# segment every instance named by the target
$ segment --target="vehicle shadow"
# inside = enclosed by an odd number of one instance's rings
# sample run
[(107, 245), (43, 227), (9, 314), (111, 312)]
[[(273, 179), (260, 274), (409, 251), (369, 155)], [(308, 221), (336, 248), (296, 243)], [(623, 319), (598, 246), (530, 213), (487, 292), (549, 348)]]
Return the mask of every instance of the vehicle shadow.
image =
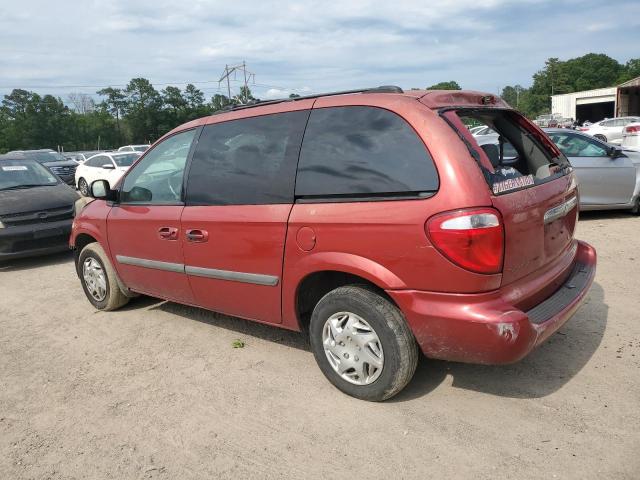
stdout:
[(70, 250), (44, 256), (38, 256), (12, 260), (8, 260), (0, 263), (0, 272), (11, 271), (16, 271), (27, 270), (73, 262), (73, 252)]
[[(143, 296), (130, 303), (131, 308), (138, 308), (143, 305), (153, 305), (148, 310), (159, 310), (193, 320), (235, 332), (246, 337), (252, 337), (284, 345), (301, 350), (311, 351), (305, 334), (283, 329), (273, 326), (226, 315), (219, 313), (195, 307), (188, 306)], [(152, 304), (155, 302), (161, 302), (156, 305)]]
[(596, 351), (602, 340), (607, 325), (608, 307), (604, 300), (604, 291), (600, 284), (594, 282), (587, 300), (570, 320), (544, 343), (521, 361), (512, 365), (496, 366), (475, 365), (432, 360), (422, 357), (413, 380), (399, 395), (389, 401), (401, 402), (424, 396), (438, 387), (450, 374), (453, 378), (453, 387), (465, 389), (509, 398), (540, 398), (554, 393), (579, 373)]
[[(412, 400), (427, 395), (445, 381), (448, 375), (452, 375), (454, 387), (505, 397), (518, 398), (539, 398), (552, 394), (574, 377), (586, 364), (600, 345), (607, 325), (608, 307), (604, 300), (604, 291), (600, 284), (594, 282), (586, 302), (570, 320), (544, 343), (521, 361), (512, 365), (496, 366), (476, 365), (442, 361), (421, 357), (415, 376), (406, 388), (389, 402), (400, 402)], [(311, 352), (307, 338), (303, 333), (290, 331), (210, 311), (145, 296), (133, 300), (121, 310), (144, 308), (161, 311), (235, 332), (240, 336), (256, 338)]]
[(581, 211), (579, 215), (579, 221), (611, 220), (612, 219), (632, 219), (638, 216), (629, 211), (619, 210), (603, 210), (599, 211)]

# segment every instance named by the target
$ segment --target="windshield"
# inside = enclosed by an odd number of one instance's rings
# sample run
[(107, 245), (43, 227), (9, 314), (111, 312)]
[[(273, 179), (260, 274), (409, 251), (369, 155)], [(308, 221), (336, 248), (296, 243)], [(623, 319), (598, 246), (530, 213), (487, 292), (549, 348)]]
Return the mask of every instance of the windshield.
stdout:
[(131, 166), (135, 160), (139, 159), (140, 153), (127, 153), (129, 154), (124, 154), (112, 155), (112, 157), (118, 167), (124, 167)]
[(134, 146), (133, 149), (138, 152), (145, 152), (149, 147), (148, 145), (144, 145), (142, 146)]
[(4, 190), (14, 188), (23, 188), (58, 184), (58, 180), (51, 172), (33, 160), (2, 160), (0, 163), (0, 190)]

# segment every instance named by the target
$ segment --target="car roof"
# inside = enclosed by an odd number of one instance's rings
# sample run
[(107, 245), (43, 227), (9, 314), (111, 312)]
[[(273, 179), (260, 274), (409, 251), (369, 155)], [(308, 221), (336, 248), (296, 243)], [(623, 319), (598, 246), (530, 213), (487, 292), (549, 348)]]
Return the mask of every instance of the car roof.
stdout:
[(0, 161), (4, 161), (15, 160), (33, 162), (40, 163), (35, 160), (26, 156), (21, 152), (10, 152), (6, 154), (0, 154)]
[(437, 109), (450, 107), (457, 108), (491, 108), (512, 109), (508, 104), (497, 95), (491, 93), (468, 90), (413, 90), (403, 91), (400, 87), (392, 86), (383, 86), (365, 89), (333, 92), (291, 98), (285, 98), (251, 103), (227, 108), (208, 116), (193, 120), (178, 126), (159, 138), (156, 143), (171, 135), (190, 129), (210, 124), (264, 115), (302, 110), (313, 108), (316, 102), (324, 106), (359, 105), (361, 100), (363, 105), (372, 105), (376, 103), (394, 103), (418, 101), (428, 108)]

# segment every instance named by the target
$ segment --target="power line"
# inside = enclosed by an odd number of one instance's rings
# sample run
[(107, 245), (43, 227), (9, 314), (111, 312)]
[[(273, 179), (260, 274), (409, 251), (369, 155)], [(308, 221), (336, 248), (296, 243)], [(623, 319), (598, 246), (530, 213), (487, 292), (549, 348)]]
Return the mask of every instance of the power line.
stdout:
[(245, 89), (240, 91), (244, 96), (244, 103), (248, 103), (249, 97), (248, 83), (252, 77), (255, 85), (255, 74), (250, 72), (246, 68), (246, 63), (244, 60), (242, 64), (234, 65), (225, 65), (225, 69), (223, 73), (218, 81), (218, 86), (220, 86), (220, 83), (226, 80), (227, 86), (228, 98), (231, 98), (231, 94), (230, 77), (233, 72), (235, 80), (237, 72), (242, 72), (244, 79), (244, 85)]

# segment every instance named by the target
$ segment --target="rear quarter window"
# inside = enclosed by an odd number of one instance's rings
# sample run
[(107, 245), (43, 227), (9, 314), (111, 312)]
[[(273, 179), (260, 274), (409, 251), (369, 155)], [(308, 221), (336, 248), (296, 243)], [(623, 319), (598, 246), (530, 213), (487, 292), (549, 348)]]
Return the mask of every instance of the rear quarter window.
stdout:
[(432, 159), (424, 144), (410, 125), (398, 115), (385, 109), (374, 107), (346, 106), (312, 110), (305, 133), (300, 156), (296, 185), (296, 196), (301, 197), (365, 197), (374, 195), (417, 194), (437, 191), (439, 184), (438, 176)]

